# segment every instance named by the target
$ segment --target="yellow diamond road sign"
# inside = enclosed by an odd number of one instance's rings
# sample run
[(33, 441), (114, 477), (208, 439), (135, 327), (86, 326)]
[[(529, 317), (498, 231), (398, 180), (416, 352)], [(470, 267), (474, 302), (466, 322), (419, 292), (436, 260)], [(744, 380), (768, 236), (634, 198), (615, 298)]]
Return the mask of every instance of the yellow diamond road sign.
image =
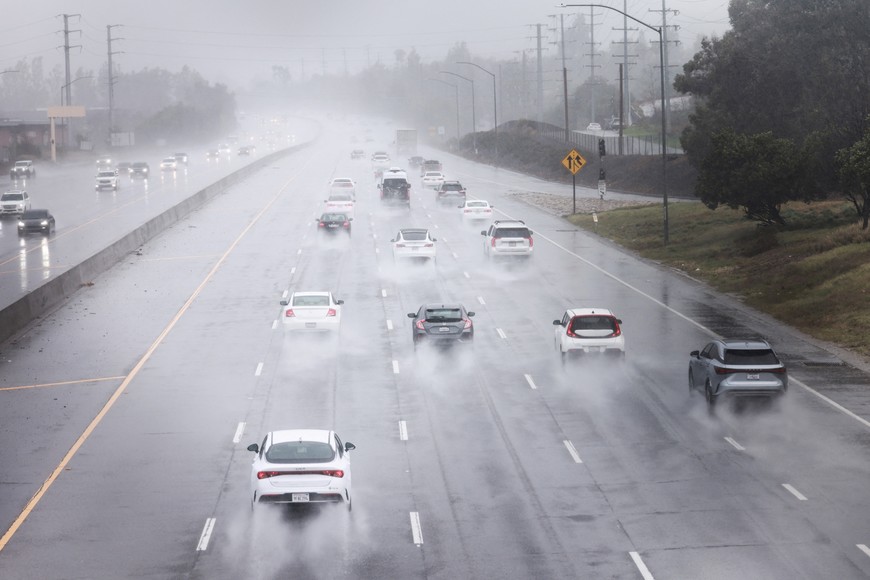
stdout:
[(586, 160), (575, 150), (571, 150), (561, 162), (572, 174), (576, 174), (586, 163)]

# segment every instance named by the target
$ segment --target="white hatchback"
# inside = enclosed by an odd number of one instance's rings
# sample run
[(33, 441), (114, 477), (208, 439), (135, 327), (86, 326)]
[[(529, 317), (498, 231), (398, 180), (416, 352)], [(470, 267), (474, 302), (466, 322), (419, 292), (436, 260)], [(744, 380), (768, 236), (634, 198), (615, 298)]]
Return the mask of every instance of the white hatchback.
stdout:
[(351, 442), (343, 443), (334, 431), (315, 429), (298, 429), (268, 432), (260, 444), (251, 444), (246, 448), (254, 454), (250, 476), (251, 486), (251, 505), (288, 504), (336, 503), (346, 505), (348, 510), (352, 510), (352, 484), (350, 458), (349, 452), (356, 448)]
[(406, 228), (400, 230), (391, 241), (393, 245), (393, 253), (394, 259), (407, 258), (427, 259), (435, 261), (436, 255), (435, 238), (431, 237), (429, 230), (421, 228)]
[(554, 328), (555, 346), (561, 355), (563, 362), (567, 356), (584, 354), (591, 355), (595, 354), (615, 356), (620, 359), (624, 358), (625, 350), (625, 341), (621, 328), (622, 321), (615, 316), (610, 310), (601, 308), (576, 308), (566, 310), (561, 319), (553, 321)]
[(345, 301), (335, 299), (331, 292), (293, 292), (288, 300), (282, 300), (280, 305), (285, 306), (282, 316), (283, 327), (288, 331), (295, 332), (339, 332), (341, 324), (341, 306)]
[(441, 172), (435, 171), (428, 171), (423, 175), (422, 180), (422, 184), (423, 188), (430, 188), (435, 189), (439, 187), (443, 184), (445, 180), (444, 176)]
[(323, 213), (340, 213), (350, 218), (354, 217), (354, 205), (355, 207), (354, 197), (351, 193), (345, 192), (332, 192), (326, 201)]
[(355, 182), (350, 178), (340, 177), (332, 179), (329, 185), (329, 189), (330, 193), (348, 193), (354, 198), (356, 193)]
[(463, 204), (458, 206), (461, 212), (462, 219), (467, 221), (480, 220), (491, 220), (493, 213), (493, 207), (485, 200), (466, 200)]

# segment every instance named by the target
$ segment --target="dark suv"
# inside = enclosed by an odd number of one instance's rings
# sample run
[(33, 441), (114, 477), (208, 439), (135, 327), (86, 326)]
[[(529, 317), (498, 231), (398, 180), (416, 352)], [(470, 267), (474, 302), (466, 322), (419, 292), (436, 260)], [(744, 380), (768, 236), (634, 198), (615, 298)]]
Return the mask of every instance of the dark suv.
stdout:
[(147, 179), (150, 173), (150, 169), (148, 163), (144, 162), (135, 162), (131, 165), (129, 173), (131, 178), (136, 179), (134, 178)]

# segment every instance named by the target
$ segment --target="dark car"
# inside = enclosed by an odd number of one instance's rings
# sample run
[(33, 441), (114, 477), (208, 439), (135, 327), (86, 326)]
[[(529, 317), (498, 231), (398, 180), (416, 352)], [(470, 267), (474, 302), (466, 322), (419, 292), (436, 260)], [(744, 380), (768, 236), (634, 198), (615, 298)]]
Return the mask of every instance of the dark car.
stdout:
[(129, 175), (132, 167), (132, 162), (119, 162), (116, 167), (119, 175)]
[(452, 180), (454, 181), (444, 181), (436, 190), (436, 201), (448, 200), (457, 200), (464, 201), (466, 197), (466, 190), (459, 181)]
[(174, 153), (173, 156), (176, 160), (177, 163), (179, 163), (187, 165), (189, 160), (188, 153), (179, 152), (178, 153)]
[(472, 344), (474, 333), (474, 327), (471, 319), (476, 313), (469, 312), (460, 304), (425, 304), (415, 313), (408, 313), (407, 316), (412, 319), (412, 337), (415, 348), (421, 342), (446, 346), (458, 343)]
[(249, 156), (251, 155), (251, 151), (250, 147), (246, 146), (243, 146), (238, 148), (237, 154), (240, 156)]
[(364, 158), (365, 154), (364, 150), (360, 149), (354, 149), (351, 153), (351, 159), (359, 159)]
[(785, 367), (770, 345), (767, 341), (756, 339), (732, 339), (728, 340), (715, 340), (709, 343), (700, 351), (690, 352), (688, 375), (690, 394), (697, 389), (702, 389), (708, 404), (711, 409), (721, 397), (761, 397), (770, 399), (784, 395), (788, 387), (788, 375)]
[(150, 168), (147, 162), (135, 162), (131, 165), (129, 173), (131, 178), (134, 179), (138, 178), (141, 179), (148, 179), (150, 172)]
[(410, 167), (419, 167), (423, 164), (424, 158), (420, 156), (413, 156), (409, 158), (408, 162)]
[(55, 231), (55, 219), (47, 209), (31, 209), (23, 212), (19, 218), (18, 225), (18, 232), (19, 236), (34, 232), (49, 235)]
[(329, 234), (344, 233), (351, 234), (351, 222), (353, 218), (348, 218), (344, 213), (323, 213), (318, 220), (318, 231), (322, 231)]

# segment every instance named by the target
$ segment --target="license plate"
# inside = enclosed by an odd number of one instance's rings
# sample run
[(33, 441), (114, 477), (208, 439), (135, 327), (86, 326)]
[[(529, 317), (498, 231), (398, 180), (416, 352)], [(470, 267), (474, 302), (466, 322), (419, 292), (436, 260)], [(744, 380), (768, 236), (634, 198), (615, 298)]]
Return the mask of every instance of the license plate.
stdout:
[(291, 501), (295, 503), (299, 502), (300, 503), (304, 503), (309, 502), (309, 493), (291, 493)]
[(516, 246), (516, 242), (510, 242), (508, 243), (509, 247), (514, 247)]
[(332, 229), (333, 228), (337, 228), (338, 226), (338, 224), (328, 224), (328, 226), (327, 227)]
[(760, 380), (760, 374), (747, 374), (747, 380)]
[(449, 332), (450, 330), (450, 328), (448, 327), (440, 327), (439, 330), (439, 332)]
[(420, 249), (417, 247), (412, 247), (412, 251), (415, 252), (416, 252)]
[(306, 328), (316, 328), (316, 323), (314, 322), (306, 322), (305, 325)]

